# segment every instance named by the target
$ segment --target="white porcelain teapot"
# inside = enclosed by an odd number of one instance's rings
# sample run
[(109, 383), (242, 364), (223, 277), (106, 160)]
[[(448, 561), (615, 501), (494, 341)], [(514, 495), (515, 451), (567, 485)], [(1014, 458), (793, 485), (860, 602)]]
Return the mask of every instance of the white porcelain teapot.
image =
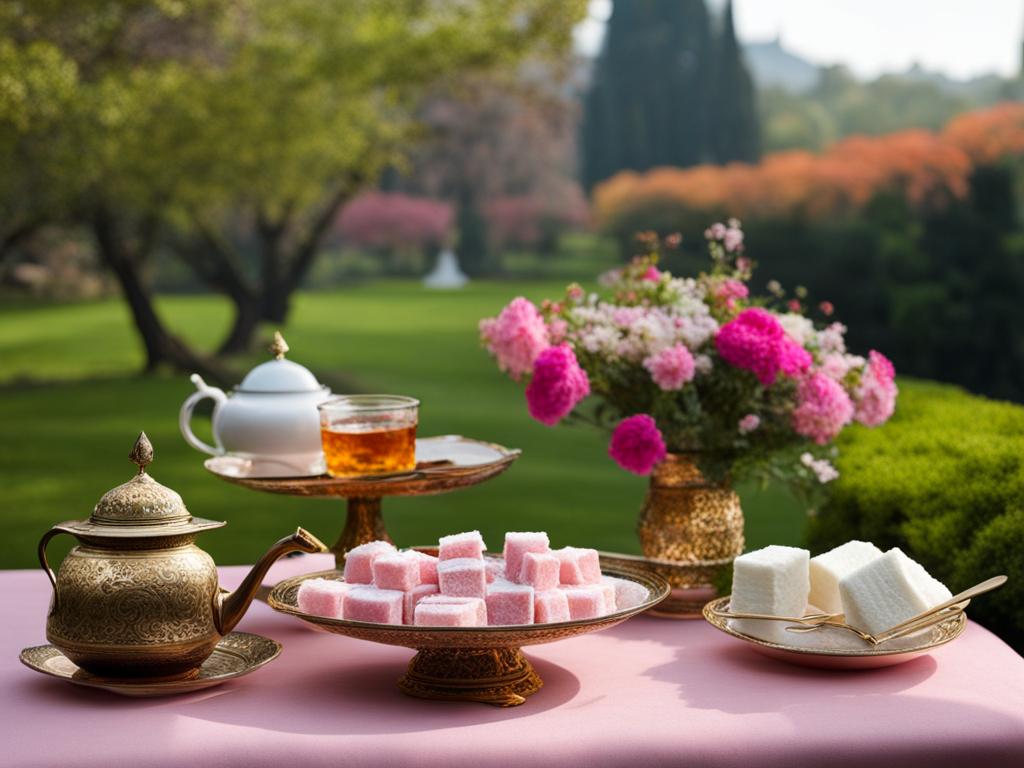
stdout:
[[(324, 469), (317, 405), (330, 397), (330, 388), (320, 384), (308, 369), (283, 357), (289, 348), (280, 333), (276, 332), (270, 349), (275, 359), (259, 365), (249, 372), (229, 396), (219, 388), (207, 385), (197, 373), (190, 378), (198, 389), (182, 405), (179, 416), (179, 426), (186, 441), (197, 450), (216, 456), (228, 454), (250, 460), (248, 475), (252, 477), (286, 476), (320, 474)], [(214, 400), (212, 423), (215, 446), (209, 445), (195, 436), (190, 427), (193, 409), (205, 397)]]

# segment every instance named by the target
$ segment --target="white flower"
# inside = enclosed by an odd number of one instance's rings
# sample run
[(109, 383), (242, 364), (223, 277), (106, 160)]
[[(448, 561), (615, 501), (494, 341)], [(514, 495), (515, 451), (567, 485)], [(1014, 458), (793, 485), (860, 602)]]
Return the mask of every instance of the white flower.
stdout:
[(845, 353), (845, 344), (844, 335), (847, 329), (842, 323), (834, 322), (817, 334), (817, 343), (820, 350), (824, 353)]
[(839, 477), (839, 472), (827, 459), (815, 459), (811, 453), (806, 452), (801, 455), (800, 460), (803, 465), (813, 472), (820, 484), (824, 484), (833, 481)]
[(777, 317), (787, 335), (800, 346), (805, 346), (810, 339), (813, 338), (815, 333), (812, 321), (802, 315), (795, 313), (787, 313)]

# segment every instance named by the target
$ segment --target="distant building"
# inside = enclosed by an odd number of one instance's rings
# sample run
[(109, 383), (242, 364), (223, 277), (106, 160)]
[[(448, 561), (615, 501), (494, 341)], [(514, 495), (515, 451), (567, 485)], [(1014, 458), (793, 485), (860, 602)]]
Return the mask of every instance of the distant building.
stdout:
[(743, 46), (745, 59), (758, 88), (777, 87), (795, 93), (804, 93), (815, 87), (820, 79), (820, 72), (817, 66), (783, 48), (781, 38), (777, 36), (774, 40), (748, 43)]

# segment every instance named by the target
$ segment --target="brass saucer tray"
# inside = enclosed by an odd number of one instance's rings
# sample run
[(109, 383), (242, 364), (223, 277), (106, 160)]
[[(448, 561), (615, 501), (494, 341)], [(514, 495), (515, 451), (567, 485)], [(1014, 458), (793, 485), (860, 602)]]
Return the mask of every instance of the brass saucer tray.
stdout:
[(411, 648), (417, 650), (398, 686), (403, 692), (414, 697), (438, 700), (474, 701), (503, 707), (520, 705), (542, 686), (542, 681), (521, 650), (523, 646), (549, 643), (612, 627), (654, 606), (669, 595), (669, 584), (656, 573), (602, 563), (604, 575), (627, 579), (639, 583), (648, 589), (648, 599), (639, 605), (596, 618), (559, 623), (482, 627), (442, 628), (378, 624), (329, 618), (305, 613), (297, 607), (297, 592), (303, 580), (315, 578), (343, 580), (339, 571), (326, 571), (298, 576), (280, 582), (269, 595), (268, 604), (276, 610), (294, 616), (330, 632), (372, 642)]
[(722, 632), (749, 644), (752, 649), (764, 655), (797, 665), (833, 669), (870, 669), (895, 665), (914, 659), (958, 638), (966, 630), (967, 615), (962, 611), (913, 635), (902, 638), (899, 645), (884, 644), (872, 646), (837, 648), (778, 643), (749, 635), (735, 629), (723, 614), (729, 608), (730, 596), (726, 595), (707, 603), (702, 614), (707, 622)]
[(405, 473), (355, 478), (336, 478), (326, 475), (275, 478), (249, 477), (232, 469), (232, 457), (220, 456), (205, 460), (204, 467), (214, 475), (226, 481), (254, 490), (277, 494), (318, 498), (347, 498), (347, 518), (340, 536), (329, 550), (334, 553), (338, 569), (343, 567), (344, 555), (351, 549), (361, 544), (376, 540), (391, 541), (384, 524), (381, 510), (383, 497), (437, 495), (473, 486), (491, 479), (506, 471), (521, 454), (520, 450), (453, 435), (421, 439), (416, 442), (447, 443), (490, 450), (495, 458), (485, 463), (464, 464), (435, 461), (418, 463), (415, 470)]

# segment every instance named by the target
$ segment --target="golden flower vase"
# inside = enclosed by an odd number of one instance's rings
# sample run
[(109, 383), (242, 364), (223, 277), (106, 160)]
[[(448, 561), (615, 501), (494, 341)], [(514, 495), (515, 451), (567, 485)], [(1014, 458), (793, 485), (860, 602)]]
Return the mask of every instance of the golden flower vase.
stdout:
[(704, 604), (719, 595), (715, 583), (744, 549), (744, 520), (739, 497), (728, 485), (714, 485), (704, 477), (691, 454), (669, 454), (652, 472), (648, 491), (639, 517), (638, 530), (642, 551), (649, 565), (669, 582), (673, 593), (653, 611), (658, 615), (675, 618), (699, 618)]

